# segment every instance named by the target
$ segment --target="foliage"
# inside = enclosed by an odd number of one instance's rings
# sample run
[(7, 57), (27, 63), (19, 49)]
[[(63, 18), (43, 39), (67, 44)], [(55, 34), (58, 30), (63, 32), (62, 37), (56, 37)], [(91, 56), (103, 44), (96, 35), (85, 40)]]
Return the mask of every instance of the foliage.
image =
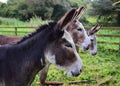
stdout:
[(113, 2), (114, 11), (115, 9), (115, 14), (117, 14), (116, 21), (117, 19), (117, 23), (120, 27), (120, 1), (119, 0), (117, 1), (114, 3)]
[[(0, 16), (14, 18), (19, 18), (21, 20), (31, 20), (29, 19), (35, 16), (37, 16), (41, 17), (42, 20), (54, 20), (56, 21), (62, 17), (60, 16), (64, 16), (62, 15), (71, 8), (73, 7), (86, 6), (87, 6), (83, 0), (75, 0), (77, 1), (71, 0), (46, 0), (48, 1), (42, 0), (16, 0), (18, 1), (14, 0), (9, 0), (7, 4), (0, 4)], [(83, 22), (88, 23), (87, 19), (84, 16), (82, 19)]]
[(69, 8), (72, 6), (71, 2), (68, 0), (46, 0), (48, 1), (44, 0), (16, 0), (18, 1), (14, 0), (9, 0), (7, 4), (1, 4), (0, 2), (0, 16), (7, 17), (12, 17), (19, 18), (21, 20), (27, 20), (33, 17), (34, 16), (39, 16), (43, 19), (48, 19), (48, 20), (52, 18), (55, 20), (56, 20), (62, 16), (68, 9)]
[(92, 7), (93, 7), (91, 12), (89, 13), (94, 16), (97, 15), (98, 15), (98, 22), (100, 22), (104, 24), (105, 26), (109, 25), (107, 26), (111, 26), (115, 25), (120, 26), (120, 11), (119, 13), (120, 10), (117, 10), (120, 9), (120, 8), (119, 8), (120, 4), (116, 4), (119, 6), (112, 5), (114, 4), (116, 0), (96, 0), (92, 1)]
[[(56, 21), (61, 18), (62, 15), (71, 8), (74, 7), (85, 6), (86, 8), (86, 10), (84, 14), (80, 20), (85, 25), (87, 26), (95, 24), (97, 22), (101, 23), (105, 26), (120, 26), (120, 5), (119, 0), (16, 0), (8, 0), (8, 4), (0, 3), (0, 16), (2, 17), (15, 18), (19, 19), (23, 21), (27, 21), (34, 17), (38, 16), (39, 17), (43, 20), (52, 20)], [(98, 20), (95, 22), (90, 20)]]
[(26, 22), (23, 22), (15, 18), (6, 18), (0, 17), (0, 26), (5, 26), (3, 25), (7, 26), (5, 25), (10, 26), (20, 26), (26, 24)]

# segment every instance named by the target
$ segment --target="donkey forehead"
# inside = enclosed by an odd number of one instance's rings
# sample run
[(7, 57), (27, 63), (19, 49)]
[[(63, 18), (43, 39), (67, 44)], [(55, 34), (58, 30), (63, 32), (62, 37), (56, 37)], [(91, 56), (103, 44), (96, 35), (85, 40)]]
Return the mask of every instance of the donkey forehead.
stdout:
[(96, 37), (95, 35), (90, 35), (89, 37), (90, 39), (94, 39), (95, 41)]
[(84, 29), (84, 27), (81, 22), (80, 23), (77, 19), (75, 23), (79, 28)]

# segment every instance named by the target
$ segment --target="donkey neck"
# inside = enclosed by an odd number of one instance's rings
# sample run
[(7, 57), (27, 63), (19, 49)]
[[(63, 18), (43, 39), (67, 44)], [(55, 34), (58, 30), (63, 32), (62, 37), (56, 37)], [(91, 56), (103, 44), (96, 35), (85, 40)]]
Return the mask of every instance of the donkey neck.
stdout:
[(36, 52), (37, 50), (40, 54), (40, 51), (44, 51), (44, 49), (45, 49), (47, 44), (49, 44), (49, 41), (53, 40), (52, 41), (55, 39), (51, 37), (53, 35), (52, 30), (53, 32), (52, 27), (54, 27), (56, 23), (52, 22), (47, 25), (44, 25), (40, 27), (34, 32), (33, 33), (28, 35), (28, 36), (23, 37), (23, 39), (18, 42), (14, 45), (11, 47), (16, 48), (19, 50), (22, 50), (23, 52), (27, 51), (31, 51), (30, 50), (34, 52), (35, 51)]

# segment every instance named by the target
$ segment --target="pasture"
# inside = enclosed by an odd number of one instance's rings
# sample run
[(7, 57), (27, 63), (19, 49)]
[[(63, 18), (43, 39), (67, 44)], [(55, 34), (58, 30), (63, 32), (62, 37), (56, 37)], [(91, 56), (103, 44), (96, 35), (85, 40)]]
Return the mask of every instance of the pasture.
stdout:
[[(71, 77), (65, 76), (63, 71), (58, 70), (54, 65), (50, 66), (50, 69), (48, 74), (47, 81), (56, 81), (65, 82), (64, 86), (71, 86), (67, 84), (69, 81), (73, 81), (86, 80), (89, 82), (87, 83), (82, 83), (78, 85), (70, 85), (73, 86), (120, 86), (120, 52), (119, 45), (103, 44), (98, 44), (98, 51), (97, 55), (93, 56), (90, 55), (89, 51), (84, 51), (80, 50), (79, 53), (79, 54), (82, 59), (84, 65), (82, 74), (78, 77)], [(48, 23), (47, 22), (46, 20), (45, 22), (39, 21), (39, 24), (37, 20), (37, 24), (34, 19), (30, 21), (33, 22), (34, 22), (34, 24), (30, 23), (31, 22), (21, 22), (14, 20), (13, 21), (9, 20), (10, 22), (7, 22), (8, 20), (3, 20), (6, 21), (5, 23), (0, 25), (1, 26), (36, 26), (40, 24)], [(120, 42), (120, 38), (118, 37), (119, 38), (98, 37), (97, 40), (100, 41), (105, 41), (109, 42), (111, 41), (116, 42)], [(99, 34), (120, 34), (120, 30), (101, 30), (100, 29)], [(32, 85), (33, 86), (37, 86), (36, 83), (37, 82), (39, 81), (39, 74), (38, 74), (35, 79)], [(5, 31), (14, 31), (14, 28), (13, 30), (9, 28), (3, 29), (5, 28), (0, 28), (0, 31), (2, 30)], [(4, 32), (0, 32), (0, 35), (1, 34), (11, 35), (15, 35), (15, 34), (11, 32), (7, 33), (9, 32), (2, 33)], [(28, 29), (20, 28), (22, 29), (17, 29), (24, 32), (25, 30), (26, 32), (31, 30), (31, 31), (33, 30), (28, 28)], [(23, 36), (27, 34), (25, 33), (20, 33), (22, 34), (18, 34), (18, 36)], [(13, 23), (15, 22), (17, 22), (18, 23)], [(11, 21), (12, 23), (10, 23)]]

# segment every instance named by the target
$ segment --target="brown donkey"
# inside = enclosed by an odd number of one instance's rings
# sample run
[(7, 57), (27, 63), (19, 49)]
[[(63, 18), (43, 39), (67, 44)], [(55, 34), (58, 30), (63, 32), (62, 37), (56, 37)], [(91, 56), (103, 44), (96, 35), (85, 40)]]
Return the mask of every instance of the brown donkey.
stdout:
[(14, 44), (21, 40), (21, 37), (14, 36), (10, 36), (0, 35), (0, 45), (13, 44)]

